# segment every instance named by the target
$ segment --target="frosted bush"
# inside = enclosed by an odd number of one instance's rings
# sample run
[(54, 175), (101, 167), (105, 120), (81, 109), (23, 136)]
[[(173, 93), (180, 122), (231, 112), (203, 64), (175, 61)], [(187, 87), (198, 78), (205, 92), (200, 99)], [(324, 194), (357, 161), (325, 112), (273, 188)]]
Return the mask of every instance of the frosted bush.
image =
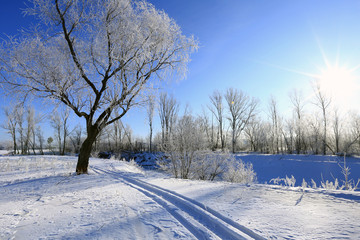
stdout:
[[(190, 167), (189, 172), (189, 176), (191, 179), (206, 180), (220, 180), (232, 182), (243, 183), (251, 183), (256, 181), (256, 174), (253, 169), (253, 165), (250, 163), (245, 164), (239, 159), (235, 159), (235, 156), (233, 154), (226, 152), (198, 151), (195, 151), (192, 155), (193, 160)], [(173, 174), (176, 178), (180, 176), (176, 174), (176, 169), (179, 169), (178, 165), (182, 163), (173, 160), (175, 159), (169, 160), (174, 156), (174, 154), (170, 156), (169, 155), (170, 159), (164, 158), (158, 159), (157, 163), (163, 171)]]
[(227, 162), (227, 169), (223, 175), (223, 180), (231, 182), (244, 183), (246, 184), (251, 183), (256, 181), (256, 174), (253, 169), (253, 165), (250, 163), (246, 164), (239, 159), (240, 160), (233, 159)]
[(192, 169), (192, 178), (196, 179), (205, 180), (210, 180), (212, 181), (222, 174), (223, 174), (227, 167), (226, 163), (232, 156), (231, 154), (224, 152), (198, 151), (195, 158), (194, 157), (194, 161)]

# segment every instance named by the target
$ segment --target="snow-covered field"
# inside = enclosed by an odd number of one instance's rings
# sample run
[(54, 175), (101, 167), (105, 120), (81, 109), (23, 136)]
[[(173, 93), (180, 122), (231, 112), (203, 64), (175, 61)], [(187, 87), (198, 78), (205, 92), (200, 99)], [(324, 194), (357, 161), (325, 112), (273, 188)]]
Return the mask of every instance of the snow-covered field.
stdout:
[(127, 162), (113, 160), (91, 159), (89, 175), (73, 175), (76, 161), (74, 157), (39, 156), (13, 157), (4, 156), (0, 158), (0, 239), (197, 239), (263, 239), (360, 239), (360, 192), (333, 191), (293, 188), (259, 184), (247, 185), (218, 182), (209, 182), (173, 179), (159, 172), (145, 171)]

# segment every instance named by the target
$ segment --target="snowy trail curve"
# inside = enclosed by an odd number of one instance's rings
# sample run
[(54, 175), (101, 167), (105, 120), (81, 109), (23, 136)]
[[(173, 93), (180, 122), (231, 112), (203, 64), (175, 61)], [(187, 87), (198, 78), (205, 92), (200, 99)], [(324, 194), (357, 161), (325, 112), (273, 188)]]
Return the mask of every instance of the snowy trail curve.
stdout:
[(104, 169), (97, 167), (91, 168), (97, 173), (101, 172), (109, 175), (118, 180), (122, 181), (150, 198), (169, 212), (173, 216), (198, 239), (211, 239), (215, 238), (228, 239), (250, 239), (263, 240), (264, 238), (251, 230), (224, 216), (218, 212), (194, 200), (169, 190), (153, 185), (132, 177), (127, 176), (123, 173)]

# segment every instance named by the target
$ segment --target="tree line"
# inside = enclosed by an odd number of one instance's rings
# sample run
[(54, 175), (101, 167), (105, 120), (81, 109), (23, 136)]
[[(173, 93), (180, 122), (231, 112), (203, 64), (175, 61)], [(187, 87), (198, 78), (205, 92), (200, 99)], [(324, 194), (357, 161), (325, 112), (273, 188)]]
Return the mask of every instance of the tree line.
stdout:
[[(202, 148), (213, 150), (228, 150), (233, 152), (244, 151), (275, 154), (338, 154), (360, 154), (360, 115), (355, 112), (341, 112), (332, 102), (331, 96), (326, 95), (315, 82), (314, 87), (314, 96), (310, 99), (306, 100), (300, 91), (294, 89), (289, 95), (289, 101), (292, 107), (292, 112), (291, 116), (285, 116), (280, 112), (277, 100), (272, 96), (266, 104), (265, 110), (260, 109), (259, 101), (238, 89), (230, 88), (223, 92), (216, 90), (209, 97), (209, 102), (201, 114), (193, 114), (185, 111), (184, 115), (179, 117), (179, 103), (172, 97), (165, 94), (161, 95), (162, 100), (158, 102), (159, 115), (161, 119), (161, 138), (158, 138), (157, 143), (166, 152), (177, 139), (176, 133), (180, 131), (185, 132), (182, 121), (190, 116), (192, 120), (191, 134), (198, 134), (198, 143), (202, 141)], [(175, 109), (172, 111), (164, 111), (164, 109)], [(171, 118), (171, 121), (164, 121)]]
[[(164, 93), (159, 94), (157, 98), (149, 96), (144, 107), (146, 114), (149, 130), (148, 136), (143, 138), (134, 137), (131, 125), (123, 124), (121, 120), (106, 128), (96, 137), (93, 152), (107, 151), (117, 153), (124, 151), (159, 151), (177, 154), (184, 149), (220, 151), (230, 151), (234, 153), (240, 151), (277, 154), (283, 153), (294, 154), (360, 154), (360, 115), (356, 113), (342, 113), (335, 107), (331, 106), (331, 98), (323, 93), (320, 88), (316, 87), (313, 99), (306, 102), (300, 91), (294, 90), (289, 95), (289, 99), (292, 106), (292, 115), (286, 119), (279, 110), (278, 103), (275, 97), (270, 97), (265, 110), (261, 110), (259, 101), (238, 89), (230, 88), (223, 92), (217, 90), (210, 94), (208, 103), (201, 113), (192, 113), (188, 108), (180, 115), (180, 102), (171, 95)], [(57, 111), (50, 116), (50, 124), (55, 133), (45, 141), (40, 125), (44, 121), (40, 114), (36, 114), (33, 107), (24, 108), (17, 104), (15, 107), (3, 109), (8, 121), (1, 126), (7, 130), (11, 137), (14, 153), (28, 154), (37, 152), (42, 154), (44, 149), (61, 154), (68, 152), (78, 153), (84, 138), (84, 131), (82, 126), (78, 125), (72, 130), (69, 126), (69, 110)], [(155, 116), (160, 120), (160, 131), (154, 133), (153, 124)], [(316, 106), (312, 110), (306, 109), (307, 105)]]

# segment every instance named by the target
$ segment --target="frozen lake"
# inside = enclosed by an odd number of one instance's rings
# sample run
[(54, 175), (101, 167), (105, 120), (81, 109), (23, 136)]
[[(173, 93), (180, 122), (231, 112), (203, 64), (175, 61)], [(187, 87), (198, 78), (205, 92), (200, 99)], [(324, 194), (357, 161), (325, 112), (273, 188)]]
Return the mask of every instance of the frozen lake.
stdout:
[[(281, 178), (294, 176), (296, 180), (296, 186), (300, 186), (302, 182), (304, 178), (309, 184), (312, 178), (318, 186), (322, 180), (334, 181), (334, 177), (338, 179), (340, 184), (344, 177), (338, 164), (343, 165), (344, 157), (332, 156), (308, 155), (273, 155), (251, 154), (239, 154), (235, 156), (241, 159), (245, 162), (249, 162), (253, 164), (254, 171), (257, 173), (257, 178), (259, 183), (268, 183), (271, 179), (279, 177)], [(354, 179), (356, 182), (360, 176), (360, 158), (348, 157), (346, 159), (347, 166), (350, 167), (350, 179)]]

